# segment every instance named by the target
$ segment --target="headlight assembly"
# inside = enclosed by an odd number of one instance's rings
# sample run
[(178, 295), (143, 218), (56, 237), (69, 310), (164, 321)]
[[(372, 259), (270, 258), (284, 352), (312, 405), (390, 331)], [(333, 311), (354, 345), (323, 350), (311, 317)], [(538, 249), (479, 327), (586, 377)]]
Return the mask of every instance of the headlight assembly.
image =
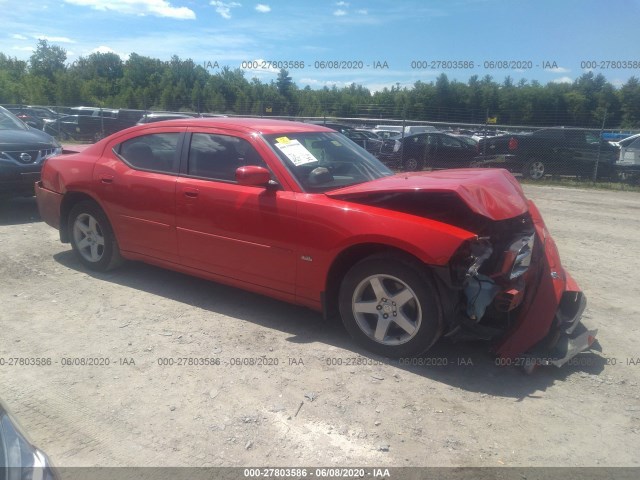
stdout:
[(512, 242), (505, 253), (501, 271), (505, 278), (512, 280), (522, 276), (529, 268), (531, 261), (535, 239), (535, 233), (529, 235), (523, 236)]

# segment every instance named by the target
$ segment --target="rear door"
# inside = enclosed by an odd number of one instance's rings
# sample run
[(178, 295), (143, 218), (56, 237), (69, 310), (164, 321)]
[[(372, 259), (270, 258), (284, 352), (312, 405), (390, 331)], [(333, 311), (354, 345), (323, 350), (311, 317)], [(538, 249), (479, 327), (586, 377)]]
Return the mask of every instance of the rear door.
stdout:
[(94, 180), (97, 192), (113, 225), (121, 249), (171, 261), (177, 261), (177, 243), (175, 227), (175, 192), (179, 162), (179, 154), (185, 128), (165, 128), (160, 132), (155, 129), (148, 130), (143, 134), (128, 139), (109, 148), (95, 165), (94, 172)]
[(429, 134), (437, 144), (437, 148), (434, 155), (432, 155), (434, 168), (453, 168), (469, 166), (470, 160), (475, 154), (475, 149), (472, 149), (460, 139), (448, 135), (436, 134)]
[(281, 189), (239, 185), (235, 179), (235, 169), (247, 165), (269, 167), (256, 147), (258, 140), (235, 133), (207, 129), (195, 130), (186, 137), (185, 160), (182, 165), (182, 175), (178, 180), (176, 193), (178, 249), (182, 264), (269, 290), (294, 295), (297, 221), (295, 193)]

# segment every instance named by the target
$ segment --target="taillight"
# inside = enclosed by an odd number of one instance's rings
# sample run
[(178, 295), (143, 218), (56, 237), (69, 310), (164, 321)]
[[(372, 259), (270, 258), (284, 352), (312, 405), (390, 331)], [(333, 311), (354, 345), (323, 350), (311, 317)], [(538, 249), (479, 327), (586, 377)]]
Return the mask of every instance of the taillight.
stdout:
[(509, 142), (508, 146), (509, 150), (516, 150), (518, 147), (518, 142), (516, 138), (514, 137), (512, 137), (509, 141)]

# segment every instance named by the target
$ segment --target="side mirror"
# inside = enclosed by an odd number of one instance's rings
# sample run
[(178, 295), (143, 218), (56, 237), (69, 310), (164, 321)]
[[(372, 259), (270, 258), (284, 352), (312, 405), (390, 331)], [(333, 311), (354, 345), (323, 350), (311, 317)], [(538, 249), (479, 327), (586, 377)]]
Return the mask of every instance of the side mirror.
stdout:
[(244, 166), (236, 169), (235, 175), (237, 183), (244, 186), (260, 186), (265, 187), (269, 185), (271, 178), (271, 173), (265, 168), (258, 166)]

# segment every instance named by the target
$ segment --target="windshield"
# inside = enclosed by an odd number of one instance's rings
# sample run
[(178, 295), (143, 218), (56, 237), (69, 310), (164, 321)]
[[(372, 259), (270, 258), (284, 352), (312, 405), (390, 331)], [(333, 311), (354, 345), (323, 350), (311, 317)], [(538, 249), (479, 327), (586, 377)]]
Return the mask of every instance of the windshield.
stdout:
[(628, 137), (618, 142), (620, 146), (625, 147), (627, 147), (632, 143), (639, 139), (640, 139), (640, 135), (635, 135)]
[(329, 132), (307, 132), (283, 134), (267, 135), (263, 136), (293, 175), (304, 190), (310, 192), (324, 192), (337, 188), (361, 183), (392, 175), (394, 173), (362, 148), (341, 134)]
[(4, 108), (0, 106), (0, 130), (14, 130), (18, 129), (23, 130), (27, 130), (28, 128), (25, 124), (12, 114)]

